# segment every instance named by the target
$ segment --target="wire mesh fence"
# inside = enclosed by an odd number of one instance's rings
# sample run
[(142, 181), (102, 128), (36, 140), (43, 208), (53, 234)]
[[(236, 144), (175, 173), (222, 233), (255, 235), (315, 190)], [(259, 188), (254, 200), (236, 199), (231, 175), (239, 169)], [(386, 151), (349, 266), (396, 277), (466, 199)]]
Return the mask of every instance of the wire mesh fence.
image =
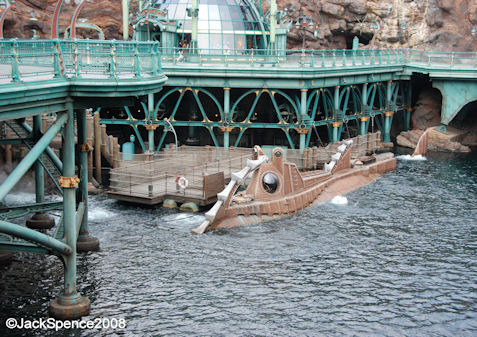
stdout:
[[(232, 148), (228, 149), (211, 147), (189, 147), (185, 146), (177, 149), (168, 149), (152, 156), (142, 155), (133, 155), (132, 160), (121, 161), (118, 168), (110, 170), (110, 192), (145, 198), (155, 198), (170, 195), (184, 196), (190, 198), (207, 199), (207, 190), (212, 187), (206, 185), (207, 178), (218, 173), (223, 173), (224, 180), (230, 179), (232, 173), (241, 170), (246, 164), (246, 160), (252, 157), (252, 149), (246, 148)], [(179, 180), (182, 176), (187, 181), (185, 189), (181, 187)], [(223, 184), (218, 191), (222, 190)]]

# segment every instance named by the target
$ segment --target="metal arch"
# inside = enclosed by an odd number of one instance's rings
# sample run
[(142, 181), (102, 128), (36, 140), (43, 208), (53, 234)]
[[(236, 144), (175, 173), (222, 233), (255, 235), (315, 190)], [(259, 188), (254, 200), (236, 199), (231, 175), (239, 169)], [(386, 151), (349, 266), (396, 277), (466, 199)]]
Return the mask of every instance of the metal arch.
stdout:
[(248, 4), (254, 13), (258, 22), (259, 22), (260, 28), (262, 32), (262, 35), (264, 43), (263, 49), (267, 49), (268, 45), (267, 40), (267, 32), (263, 24), (262, 17), (254, 4), (247, 0), (243, 0), (244, 2)]
[[(344, 87), (339, 99), (339, 107), (342, 112), (342, 120), (345, 121), (347, 106), (348, 108), (349, 99), (351, 88), (351, 86), (348, 86)], [(344, 103), (343, 100), (343, 96), (344, 98)]]
[(7, 5), (5, 9), (0, 17), (0, 39), (3, 39), (3, 25), (7, 15), (8, 11), (12, 8), (16, 7), (17, 6), (13, 3), (8, 2), (10, 1), (6, 1), (6, 5)]
[[(263, 89), (262, 88), (256, 95), (256, 97), (253, 103), (245, 120), (243, 121), (246, 123), (250, 123), (249, 121), (254, 110), (262, 93), (263, 93)], [(237, 147), (244, 133), (244, 132), (249, 128), (245, 127), (240, 131), (239, 136), (238, 136), (234, 146)]]
[(62, 8), (63, 4), (65, 0), (59, 0), (56, 5), (52, 19), (52, 29), (51, 38), (53, 39), (57, 39), (58, 37), (58, 32), (59, 18)]
[(394, 105), (396, 105), (397, 100), (399, 96), (400, 82), (395, 82), (394, 85), (394, 89), (392, 94), (392, 98), (391, 100)]
[[(320, 90), (316, 89), (314, 93), (311, 95), (309, 96), (313, 97), (316, 93), (316, 98), (315, 98), (311, 116), (310, 117), (313, 127), (315, 127), (315, 119), (319, 101), (321, 97), (321, 94), (322, 90)], [(309, 147), (309, 142), (310, 144), (312, 132), (308, 132), (307, 134), (306, 143), (306, 147)], [(307, 103), (307, 109), (308, 107), (311, 102)]]
[(319, 89), (313, 89), (313, 90), (312, 94), (308, 96), (307, 101), (307, 105), (306, 110), (308, 111), (312, 100), (315, 95), (321, 90)]
[[(200, 100), (196, 91), (197, 90), (192, 90), (193, 95), (195, 99), (201, 113), (205, 122), (210, 122), (210, 121), (207, 116)], [(219, 145), (212, 128), (208, 126), (205, 126), (209, 132), (213, 141), (215, 146), (218, 147), (219, 147)]]
[(202, 92), (212, 99), (212, 100), (216, 105), (219, 110), (219, 113), (221, 117), (222, 121), (225, 121), (225, 118), (223, 109), (220, 103), (208, 90), (201, 88), (197, 88), (198, 92)]
[[(130, 125), (133, 129), (135, 132), (139, 142), (144, 153), (145, 152), (147, 151), (141, 135), (137, 127), (134, 123), (130, 123)], [(129, 107), (125, 106), (124, 109), (125, 110), (129, 120), (132, 121), (134, 120), (131, 113), (129, 109)]]
[(164, 95), (160, 98), (156, 105), (155, 110), (154, 108), (153, 119), (154, 121), (157, 120), (157, 113), (161, 104), (163, 103), (168, 96), (177, 91), (180, 92), (182, 91), (180, 90), (186, 90), (182, 87), (176, 87), (172, 89), (171, 89)]
[[(259, 89), (251, 89), (240, 96), (235, 102), (230, 110), (232, 113), (232, 115), (234, 111), (237, 106), (244, 98), (252, 93), (256, 93), (257, 95), (257, 91), (261, 90)], [(233, 115), (232, 116), (233, 118)]]
[(76, 37), (76, 22), (80, 12), (87, 2), (87, 0), (82, 0), (82, 2), (78, 5), (73, 14), (70, 25), (71, 29), (71, 39), (75, 39)]
[[(169, 121), (173, 120), (176, 113), (181, 102), (187, 90), (182, 90), (179, 88), (180, 95), (175, 105), (171, 115), (169, 118)], [(156, 149), (156, 152), (158, 152), (162, 146), (163, 143), (167, 134), (167, 132), (165, 128), (162, 136)], [(162, 101), (161, 101), (157, 103), (162, 103)], [(173, 93), (175, 91), (174, 89)], [(171, 93), (170, 91), (169, 94)]]
[(295, 103), (291, 97), (281, 90), (277, 89), (269, 89), (279, 94), (289, 101), (293, 108), (294, 108), (297, 115), (298, 117), (300, 111), (298, 106)]
[[(98, 32), (99, 38), (99, 40), (105, 40), (104, 33), (100, 27), (94, 24), (88, 23), (77, 23), (76, 26), (76, 28), (81, 28), (94, 30), (94, 31)], [(67, 27), (65, 31), (65, 38), (69, 38), (69, 34), (71, 27)]]
[(269, 96), (276, 113), (277, 116), (280, 124), (286, 124), (281, 116), (278, 106), (278, 105), (274, 96), (273, 92), (267, 91), (269, 92), (267, 92)]

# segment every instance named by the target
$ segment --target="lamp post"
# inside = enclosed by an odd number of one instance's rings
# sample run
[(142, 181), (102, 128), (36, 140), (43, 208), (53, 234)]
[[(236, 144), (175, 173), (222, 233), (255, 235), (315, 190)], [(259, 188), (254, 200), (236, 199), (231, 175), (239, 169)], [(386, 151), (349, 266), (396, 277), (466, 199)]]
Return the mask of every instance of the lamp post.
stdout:
[(300, 15), (299, 15), (295, 24), (295, 28), (298, 29), (302, 28), (302, 52), (304, 55), (306, 36), (306, 31), (307, 27), (313, 30), (314, 26), (313, 20), (311, 16), (306, 16), (302, 14)]
[(0, 19), (0, 39), (4, 38), (3, 37), (3, 25), (7, 14), (9, 10), (16, 7), (16, 4), (14, 0), (3, 0), (5, 1), (0, 1), (0, 5), (3, 5), (4, 9), (1, 9), (0, 7), (0, 14), (1, 12)]
[[(32, 24), (33, 25), (34, 23), (35, 25), (38, 20), (35, 15), (35, 12), (33, 11), (31, 11), (29, 20)], [(32, 33), (32, 39), (37, 39), (38, 37), (37, 30), (33, 28), (31, 29)]]
[(374, 43), (380, 29), (382, 28), (380, 23), (373, 19), (370, 25), (370, 30), (373, 31), (373, 37), (370, 44), (371, 49), (375, 48), (374, 47)]

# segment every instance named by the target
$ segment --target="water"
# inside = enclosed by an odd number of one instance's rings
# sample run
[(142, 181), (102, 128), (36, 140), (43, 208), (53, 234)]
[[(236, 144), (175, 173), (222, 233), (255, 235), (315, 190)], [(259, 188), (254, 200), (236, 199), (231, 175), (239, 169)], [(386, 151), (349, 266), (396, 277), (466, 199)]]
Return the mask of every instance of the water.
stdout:
[[(122, 336), (318, 336), (322, 335), (401, 336), (477, 336), (477, 157), (473, 155), (452, 156), (428, 155), (427, 160), (411, 161), (400, 158), (395, 172), (388, 173), (366, 187), (346, 195), (347, 204), (330, 202), (308, 209), (281, 220), (192, 236), (190, 230), (202, 222), (202, 215), (176, 213), (162, 209), (146, 209), (123, 205), (101, 196), (91, 198), (91, 232), (101, 240), (101, 251), (80, 256), (78, 260), (78, 289), (92, 300), (91, 320), (97, 317), (126, 318), (127, 326)], [(12, 265), (0, 269), (1, 335), (12, 334), (3, 327), (6, 317), (45, 318), (48, 302), (59, 294), (62, 281), (62, 267), (57, 258), (31, 254), (17, 254)], [(111, 330), (76, 331), (77, 336), (111, 336), (119, 332)], [(58, 335), (50, 331), (16, 331), (18, 335)], [(72, 331), (62, 331), (59, 335), (70, 335)]]

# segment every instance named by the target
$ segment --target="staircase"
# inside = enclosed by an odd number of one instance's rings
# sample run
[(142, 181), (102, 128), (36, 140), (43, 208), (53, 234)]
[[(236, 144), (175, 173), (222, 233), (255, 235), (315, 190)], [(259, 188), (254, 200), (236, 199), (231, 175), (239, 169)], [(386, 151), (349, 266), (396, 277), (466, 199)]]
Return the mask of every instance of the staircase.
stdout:
[[(48, 155), (42, 154), (39, 158), (40, 163), (44, 168), (51, 179), (62, 195), (63, 191), (58, 182), (61, 175), (61, 171), (54, 163)], [(31, 150), (35, 144), (35, 141), (31, 139), (28, 139), (30, 133), (17, 120), (8, 120), (4, 122), (18, 137), (22, 139), (23, 143)]]

